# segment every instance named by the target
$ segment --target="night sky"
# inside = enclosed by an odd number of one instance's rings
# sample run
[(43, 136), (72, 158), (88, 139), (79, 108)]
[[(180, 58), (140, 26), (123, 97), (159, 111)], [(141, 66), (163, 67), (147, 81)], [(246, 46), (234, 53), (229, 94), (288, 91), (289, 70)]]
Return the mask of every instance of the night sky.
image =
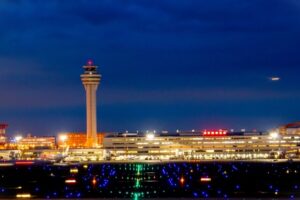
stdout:
[[(88, 58), (92, 58), (98, 66), (103, 78), (98, 91), (98, 131), (173, 130), (182, 130), (219, 128), (250, 129), (265, 130), (290, 122), (300, 120), (300, 0), (294, 0), (156, 0), (88, 0), (47, 0), (0, 0), (0, 122), (9, 123), (8, 134), (56, 135), (60, 131), (72, 131), (76, 132), (85, 130), (85, 92), (80, 80), (82, 68)], [(270, 81), (271, 76), (281, 77), (280, 81)]]

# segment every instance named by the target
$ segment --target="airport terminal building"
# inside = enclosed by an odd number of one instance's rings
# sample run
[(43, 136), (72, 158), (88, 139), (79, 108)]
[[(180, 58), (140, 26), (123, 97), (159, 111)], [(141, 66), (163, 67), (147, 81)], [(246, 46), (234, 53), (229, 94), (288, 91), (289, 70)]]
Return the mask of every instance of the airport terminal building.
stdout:
[(162, 133), (158, 134), (150, 133), (141, 134), (135, 133), (130, 133), (108, 134), (103, 141), (103, 147), (107, 159), (118, 160), (173, 160), (180, 159), (188, 160), (199, 159), (203, 160), (218, 159), (247, 159), (288, 158), (297, 157), (299, 153), (300, 141), (300, 135), (297, 134), (283, 135), (276, 132), (229, 132), (226, 130), (219, 130), (215, 131), (191, 132)]

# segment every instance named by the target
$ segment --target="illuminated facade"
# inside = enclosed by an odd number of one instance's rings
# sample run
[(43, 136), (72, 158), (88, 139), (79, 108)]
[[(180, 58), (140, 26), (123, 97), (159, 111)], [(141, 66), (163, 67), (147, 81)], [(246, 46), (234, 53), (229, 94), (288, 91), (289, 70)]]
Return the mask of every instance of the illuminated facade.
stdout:
[[(62, 134), (58, 135), (57, 144), (60, 149), (60, 147), (79, 148), (86, 148), (87, 140), (86, 134), (84, 133), (65, 133), (67, 134)], [(97, 136), (97, 146), (101, 147), (103, 143), (104, 133), (98, 133)]]
[(156, 136), (153, 134), (139, 135), (134, 133), (130, 134), (126, 133), (122, 134), (112, 134), (104, 138), (103, 148), (105, 149), (108, 159), (162, 159), (168, 160), (173, 159), (258, 159), (292, 157), (298, 156), (300, 143), (300, 135), (280, 135), (277, 133), (273, 133), (241, 132), (237, 133), (225, 132), (223, 129), (218, 131), (204, 131), (200, 133), (186, 133), (164, 134), (160, 134)]
[(96, 103), (96, 92), (101, 79), (101, 75), (97, 72), (97, 65), (96, 67), (90, 59), (87, 63), (87, 65), (83, 67), (85, 71), (84, 70), (84, 74), (81, 75), (81, 80), (86, 92), (86, 124), (87, 122), (86, 129), (86, 146), (89, 147), (97, 147), (98, 144), (97, 139), (97, 119), (96, 112), (97, 108)]
[(74, 149), (69, 149), (68, 154), (68, 156), (63, 160), (67, 162), (70, 161), (84, 162), (93, 161), (103, 161), (103, 150), (99, 148), (94, 148), (90, 149), (86, 148), (78, 148)]
[(293, 134), (291, 135), (299, 134), (300, 136), (300, 122), (293, 122), (295, 123), (290, 123), (286, 125), (279, 127), (279, 130), (277, 130), (281, 133), (279, 134), (285, 135), (289, 135)]
[(6, 124), (0, 124), (0, 149), (6, 148), (5, 147), (7, 141), (5, 140), (7, 140), (6, 133), (6, 128), (9, 126)]
[(12, 147), (16, 149), (54, 149), (56, 146), (56, 138), (53, 136), (38, 136), (40, 137), (34, 136), (30, 136), (29, 134), (29, 136), (22, 138), (20, 138), (13, 143), (10, 143), (10, 147), (12, 148)]

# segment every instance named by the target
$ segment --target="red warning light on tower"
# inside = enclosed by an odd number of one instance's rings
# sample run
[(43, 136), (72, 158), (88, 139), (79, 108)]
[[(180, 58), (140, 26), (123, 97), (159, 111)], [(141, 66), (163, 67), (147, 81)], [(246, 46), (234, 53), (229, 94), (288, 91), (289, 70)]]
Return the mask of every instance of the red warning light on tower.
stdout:
[(88, 59), (87, 64), (89, 66), (93, 66), (93, 64), (94, 64), (92, 59)]
[(204, 130), (202, 133), (203, 136), (226, 136), (228, 131), (224, 129), (220, 129), (218, 130)]

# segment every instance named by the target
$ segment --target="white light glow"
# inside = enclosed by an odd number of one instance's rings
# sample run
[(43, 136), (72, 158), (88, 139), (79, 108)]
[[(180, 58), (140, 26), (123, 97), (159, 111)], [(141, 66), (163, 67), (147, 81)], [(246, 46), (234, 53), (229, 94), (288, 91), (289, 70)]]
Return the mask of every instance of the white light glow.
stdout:
[(273, 81), (279, 81), (280, 79), (280, 77), (270, 77), (270, 80)]
[(63, 134), (64, 135), (59, 135), (59, 140), (63, 142), (67, 140), (67, 135)]
[(69, 179), (65, 180), (65, 183), (70, 184), (75, 184), (76, 182), (76, 180), (74, 179)]
[(273, 139), (277, 139), (279, 137), (279, 133), (277, 132), (270, 132), (270, 138)]
[(17, 136), (14, 138), (16, 142), (18, 142), (24, 138), (21, 136)]
[(27, 193), (23, 194), (18, 194), (17, 193), (16, 198), (31, 198), (31, 194), (25, 194)]
[(153, 140), (155, 137), (156, 136), (152, 133), (148, 133), (150, 134), (146, 134), (146, 139), (149, 140)]

